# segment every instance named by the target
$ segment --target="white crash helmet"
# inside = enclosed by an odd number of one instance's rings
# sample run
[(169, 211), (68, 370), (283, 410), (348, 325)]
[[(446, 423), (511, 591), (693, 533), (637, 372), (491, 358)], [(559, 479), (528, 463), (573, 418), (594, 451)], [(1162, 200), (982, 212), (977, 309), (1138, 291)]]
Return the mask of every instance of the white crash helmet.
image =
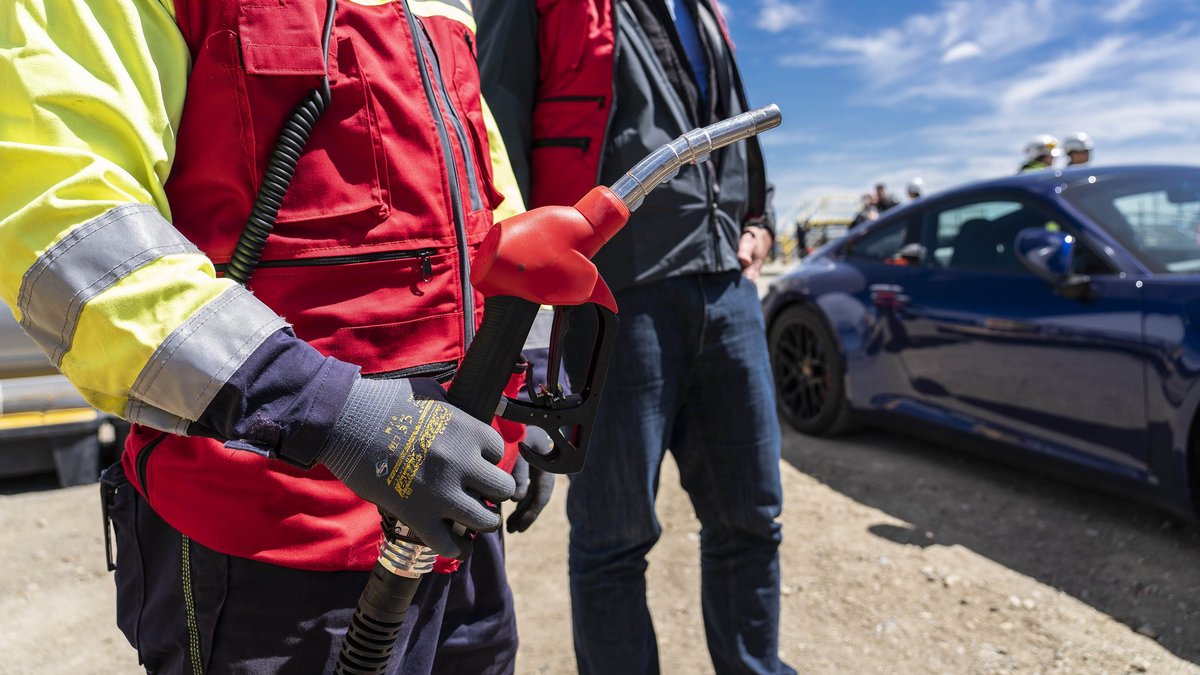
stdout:
[(911, 196), (918, 197), (924, 195), (924, 182), (922, 178), (918, 177), (911, 180), (907, 187), (907, 193)]
[(1062, 144), (1063, 151), (1067, 153), (1082, 151), (1091, 151), (1094, 145), (1087, 133), (1080, 132), (1067, 137)]
[(1025, 155), (1028, 160), (1033, 160), (1046, 155), (1053, 157), (1058, 157), (1062, 153), (1058, 139), (1053, 136), (1047, 134), (1043, 134), (1036, 137), (1026, 145), (1024, 149)]

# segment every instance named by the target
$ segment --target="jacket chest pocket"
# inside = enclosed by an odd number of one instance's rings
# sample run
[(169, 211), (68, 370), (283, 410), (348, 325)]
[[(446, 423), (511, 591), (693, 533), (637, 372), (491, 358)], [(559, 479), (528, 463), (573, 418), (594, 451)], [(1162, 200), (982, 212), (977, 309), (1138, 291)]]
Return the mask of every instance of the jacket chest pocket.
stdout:
[(305, 239), (328, 238), (330, 221), (370, 226), (388, 218), (386, 175), (379, 125), (369, 85), (359, 61), (354, 40), (335, 29), (330, 41), (329, 70), (332, 95), (327, 109), (312, 123), (312, 111), (302, 119), (291, 120), (293, 108), (307, 99), (310, 91), (320, 86), (325, 67), (322, 51), (324, 3), (263, 3), (259, 0), (247, 0), (240, 8), (237, 34), (244, 86), (239, 88), (239, 103), (244, 106), (243, 145), (251, 155), (256, 181), (260, 182), (277, 143), (295, 145), (295, 132), (311, 129), (311, 134), (300, 155), (276, 221), (289, 224), (287, 236)]

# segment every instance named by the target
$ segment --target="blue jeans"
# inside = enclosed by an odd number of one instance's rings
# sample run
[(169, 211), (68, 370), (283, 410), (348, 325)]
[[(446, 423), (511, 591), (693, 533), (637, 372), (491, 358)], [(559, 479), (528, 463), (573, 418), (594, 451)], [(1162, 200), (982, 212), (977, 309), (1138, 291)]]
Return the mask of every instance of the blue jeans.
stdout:
[[(662, 532), (654, 507), (664, 453), (671, 450), (701, 526), (700, 538), (702, 608), (708, 648), (717, 673), (793, 673), (778, 657), (779, 591), (778, 547), (781, 537), (780, 437), (760, 306), (755, 284), (732, 272), (667, 279), (617, 293), (621, 325), (585, 468), (572, 477), (566, 503), (570, 522), (569, 564), (576, 660), (581, 675), (637, 675), (659, 672), (656, 638), (645, 598), (646, 556)], [(575, 382), (580, 382), (594, 326), (585, 312), (574, 313), (568, 334), (567, 367)]]

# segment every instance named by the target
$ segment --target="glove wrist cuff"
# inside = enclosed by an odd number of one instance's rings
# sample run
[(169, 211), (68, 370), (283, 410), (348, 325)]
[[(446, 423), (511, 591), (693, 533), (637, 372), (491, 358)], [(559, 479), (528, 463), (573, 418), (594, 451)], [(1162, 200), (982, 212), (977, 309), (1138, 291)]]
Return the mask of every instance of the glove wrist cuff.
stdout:
[(378, 429), (381, 421), (394, 409), (398, 393), (395, 381), (375, 381), (359, 377), (352, 383), (346, 403), (323, 445), (316, 455), (315, 461), (324, 465), (337, 476), (348, 475), (366, 454), (365, 450), (373, 444), (372, 431)]

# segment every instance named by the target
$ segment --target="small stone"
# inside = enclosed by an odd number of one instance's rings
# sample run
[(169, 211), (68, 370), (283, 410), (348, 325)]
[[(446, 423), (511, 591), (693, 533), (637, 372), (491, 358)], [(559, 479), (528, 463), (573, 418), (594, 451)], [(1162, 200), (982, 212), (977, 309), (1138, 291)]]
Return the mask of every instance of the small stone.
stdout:
[(1014, 622), (1006, 621), (999, 625), (1000, 629), (1004, 631), (1011, 631), (1015, 626)]
[(1021, 607), (1021, 600), (1018, 596), (1014, 595), (1010, 595), (1007, 600), (1009, 606), (1016, 607)]
[(44, 518), (40, 518), (36, 520), (36, 526), (39, 528), (47, 528), (49, 525), (49, 521)]
[(1028, 610), (1032, 610), (1036, 607), (1036, 603), (1032, 598), (1026, 598), (1022, 600), (1022, 605), (1024, 609)]
[(1157, 640), (1160, 634), (1155, 630), (1153, 626), (1146, 622), (1138, 627), (1135, 632), (1149, 638)]
[(933, 532), (929, 531), (924, 532), (925, 539), (929, 540), (933, 540), (935, 536)]
[(945, 587), (949, 588), (953, 587), (957, 585), (961, 582), (961, 578), (957, 575), (952, 574), (947, 576), (943, 579), (943, 583)]
[(927, 580), (931, 582), (937, 580), (936, 570), (931, 566), (924, 566), (920, 570)]
[(878, 564), (882, 566), (887, 567), (892, 565), (892, 561), (886, 556), (880, 556), (878, 560)]
[(927, 621), (932, 620), (933, 616), (932, 612), (924, 611), (919, 612), (919, 618)]
[(1148, 672), (1151, 665), (1147, 659), (1141, 656), (1133, 658), (1129, 664), (1130, 670), (1137, 672)]
[(695, 532), (689, 532), (686, 536), (687, 539), (692, 542), (699, 542), (699, 534)]
[(786, 585), (782, 585), (780, 589), (781, 595), (785, 596), (789, 596), (795, 593), (796, 589), (794, 586)]

